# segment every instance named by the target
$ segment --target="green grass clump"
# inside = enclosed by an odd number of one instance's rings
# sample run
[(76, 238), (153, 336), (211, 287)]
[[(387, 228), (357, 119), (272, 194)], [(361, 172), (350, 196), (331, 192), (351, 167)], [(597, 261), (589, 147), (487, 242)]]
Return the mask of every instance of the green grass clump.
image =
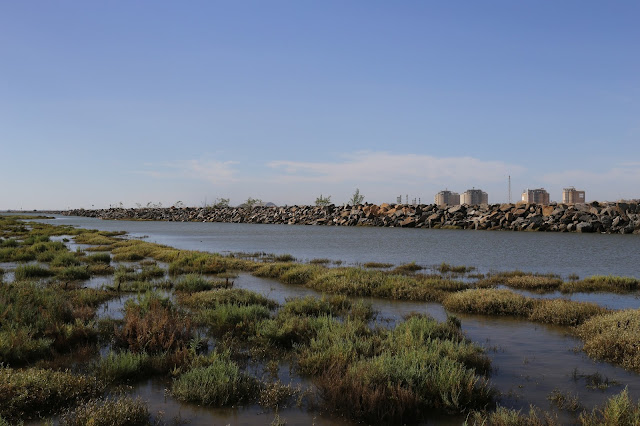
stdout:
[(155, 278), (161, 278), (165, 276), (165, 270), (156, 265), (144, 265), (140, 271), (136, 272), (131, 268), (120, 265), (114, 272), (114, 284), (117, 286), (123, 283), (133, 281), (149, 281)]
[(448, 273), (456, 273), (461, 274), (469, 272), (475, 270), (475, 267), (470, 267), (462, 265), (460, 266), (456, 266), (443, 262), (436, 268), (441, 274)]
[(410, 274), (423, 269), (425, 268), (421, 266), (416, 264), (415, 262), (410, 262), (412, 263), (405, 264), (398, 266), (392, 270), (392, 273), (397, 274)]
[(270, 309), (262, 305), (249, 305), (219, 304), (215, 308), (207, 309), (198, 312), (196, 318), (198, 323), (207, 327), (214, 336), (221, 336), (228, 332), (239, 337), (248, 337), (256, 334), (257, 325), (262, 320), (270, 317)]
[(75, 241), (79, 244), (96, 245), (110, 245), (118, 241), (117, 239), (107, 236), (100, 232), (85, 232), (74, 237)]
[(560, 424), (556, 418), (552, 417), (549, 413), (541, 413), (532, 406), (526, 415), (521, 411), (498, 406), (495, 411), (490, 412), (484, 411), (474, 411), (469, 414), (463, 424), (465, 426), (552, 426)]
[(291, 299), (280, 309), (280, 314), (287, 316), (296, 315), (300, 316), (302, 315), (309, 316), (332, 315), (336, 316), (345, 314), (352, 306), (351, 302), (346, 296), (338, 295), (319, 298), (313, 296), (309, 296), (302, 298)]
[(193, 309), (211, 309), (221, 305), (229, 304), (238, 305), (260, 305), (272, 310), (277, 306), (276, 302), (265, 297), (257, 293), (242, 289), (218, 289), (188, 294), (177, 294), (177, 300), (180, 305)]
[(594, 276), (577, 281), (572, 281), (564, 283), (560, 288), (560, 291), (568, 293), (579, 292), (604, 292), (625, 293), (637, 291), (640, 287), (640, 280), (632, 277), (608, 276), (598, 275), (600, 276)]
[(23, 265), (18, 265), (15, 270), (15, 280), (26, 280), (34, 278), (40, 278), (52, 276), (54, 272), (50, 270), (39, 265), (33, 264), (27, 264)]
[(450, 295), (442, 302), (446, 309), (457, 312), (488, 315), (529, 316), (534, 306), (534, 300), (507, 290), (489, 289), (472, 289)]
[(127, 350), (122, 352), (110, 352), (107, 356), (100, 359), (94, 368), (97, 376), (106, 383), (123, 382), (134, 380), (145, 376), (150, 371), (150, 356), (144, 352), (140, 353), (134, 353)]
[(588, 319), (608, 312), (606, 308), (601, 307), (594, 303), (584, 302), (577, 302), (560, 299), (554, 299), (550, 300), (540, 299), (535, 305), (528, 318), (532, 321), (562, 325), (575, 326), (581, 324)]
[(56, 270), (56, 276), (62, 280), (70, 281), (74, 281), (85, 280), (89, 279), (91, 276), (86, 266), (69, 266)]
[(634, 404), (628, 393), (628, 389), (626, 387), (622, 392), (608, 399), (603, 408), (596, 408), (590, 413), (586, 412), (582, 413), (579, 420), (583, 426), (598, 426), (603, 425), (607, 426), (630, 425), (636, 425), (640, 424), (640, 402)]
[(85, 259), (86, 263), (101, 264), (105, 264), (107, 265), (111, 263), (111, 257), (109, 253), (97, 253), (89, 255)]
[(156, 424), (151, 421), (151, 416), (145, 403), (141, 400), (132, 398), (127, 396), (105, 399), (93, 399), (72, 410), (66, 412), (60, 419), (60, 425), (65, 426), (143, 426)]
[(640, 309), (620, 311), (594, 317), (586, 321), (577, 328), (577, 332), (584, 342), (583, 350), (591, 357), (620, 365), (628, 369), (640, 372)]
[(320, 292), (359, 297), (376, 297), (399, 300), (439, 301), (443, 299), (447, 292), (460, 290), (468, 286), (464, 283), (448, 279), (418, 276), (411, 276), (387, 273), (382, 271), (357, 268), (332, 268), (324, 271), (306, 285)]
[(174, 275), (179, 275), (188, 273), (209, 274), (216, 274), (225, 272), (227, 270), (227, 266), (222, 256), (218, 256), (207, 253), (191, 252), (186, 252), (181, 254), (174, 260), (169, 263), (169, 274)]
[(472, 289), (450, 295), (443, 301), (443, 305), (450, 311), (486, 315), (497, 315), (523, 317), (532, 321), (572, 326), (580, 324), (592, 317), (609, 311), (592, 303), (571, 301), (559, 299), (537, 299), (524, 296), (505, 289)]
[(187, 274), (177, 281), (174, 285), (175, 290), (179, 291), (190, 292), (199, 292), (213, 289), (218, 286), (213, 281), (209, 280), (203, 276), (198, 274)]
[(230, 406), (242, 403), (249, 403), (255, 401), (260, 389), (259, 382), (254, 378), (240, 371), (239, 367), (233, 362), (221, 356), (215, 356), (208, 366), (195, 368), (183, 374), (174, 381), (171, 388), (171, 393), (176, 399), (211, 406)]
[(532, 291), (553, 291), (559, 288), (563, 283), (561, 279), (554, 277), (546, 276), (524, 275), (526, 276), (510, 277), (505, 278), (504, 285), (515, 288)]
[(314, 258), (316, 259), (312, 259), (308, 262), (311, 264), (320, 265), (324, 265), (332, 263), (331, 259), (325, 258)]
[(393, 266), (394, 265), (390, 263), (374, 262), (367, 262), (363, 264), (363, 267), (368, 268), (378, 268), (382, 269), (385, 268), (389, 268)]
[(300, 349), (300, 365), (304, 372), (316, 375), (314, 380), (319, 390), (321, 399), (327, 409), (338, 411), (359, 421), (378, 423), (404, 423), (417, 421), (427, 412), (434, 410), (449, 412), (459, 412), (470, 408), (482, 406), (491, 400), (493, 393), (487, 381), (481, 374), (488, 369), (489, 362), (480, 349), (466, 341), (454, 321), (441, 324), (431, 318), (417, 315), (410, 317), (393, 330), (372, 331), (351, 321), (343, 322), (326, 320), (308, 346)]
[(61, 252), (54, 257), (50, 262), (51, 267), (63, 267), (76, 266), (81, 263), (77, 256), (70, 252)]
[(30, 419), (56, 412), (67, 406), (98, 396), (103, 392), (104, 387), (96, 378), (63, 372), (41, 369), (31, 368), (20, 370), (0, 366), (0, 393), (2, 400), (0, 407), (0, 416), (8, 420)]

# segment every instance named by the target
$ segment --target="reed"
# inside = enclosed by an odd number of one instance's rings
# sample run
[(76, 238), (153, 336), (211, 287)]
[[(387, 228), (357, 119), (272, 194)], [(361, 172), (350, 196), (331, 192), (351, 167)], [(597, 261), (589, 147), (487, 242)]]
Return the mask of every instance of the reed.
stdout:
[(180, 291), (192, 293), (193, 292), (199, 292), (213, 289), (224, 285), (224, 281), (220, 282), (216, 282), (209, 280), (203, 276), (198, 274), (187, 274), (177, 281), (174, 285), (175, 290)]

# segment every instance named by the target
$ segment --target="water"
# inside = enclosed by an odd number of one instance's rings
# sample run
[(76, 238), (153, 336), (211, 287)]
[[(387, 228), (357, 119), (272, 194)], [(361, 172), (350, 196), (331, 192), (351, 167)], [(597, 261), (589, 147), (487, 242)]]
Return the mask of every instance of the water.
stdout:
[(344, 227), (256, 224), (129, 221), (109, 221), (91, 218), (59, 216), (48, 223), (111, 231), (127, 231), (134, 238), (147, 237), (148, 241), (184, 249), (217, 252), (263, 252), (279, 254), (288, 253), (303, 261), (318, 258), (327, 258), (353, 265), (368, 262), (384, 262), (398, 265), (414, 261), (424, 267), (444, 263), (477, 267), (478, 272), (521, 270), (540, 273), (554, 273), (566, 277), (572, 273), (582, 277), (601, 274), (640, 277), (640, 235), (625, 235), (483, 231), (388, 228), (378, 227)]

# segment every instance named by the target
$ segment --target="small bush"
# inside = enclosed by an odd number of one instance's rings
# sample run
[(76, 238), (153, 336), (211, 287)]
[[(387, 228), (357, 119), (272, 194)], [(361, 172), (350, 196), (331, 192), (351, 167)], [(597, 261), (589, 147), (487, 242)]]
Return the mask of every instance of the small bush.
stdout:
[(171, 307), (170, 303), (152, 294), (148, 294), (134, 303), (128, 303), (125, 307), (125, 314), (122, 327), (115, 330), (114, 335), (117, 344), (130, 350), (135, 353), (145, 352), (152, 354), (178, 350), (187, 346), (193, 335), (191, 321)]

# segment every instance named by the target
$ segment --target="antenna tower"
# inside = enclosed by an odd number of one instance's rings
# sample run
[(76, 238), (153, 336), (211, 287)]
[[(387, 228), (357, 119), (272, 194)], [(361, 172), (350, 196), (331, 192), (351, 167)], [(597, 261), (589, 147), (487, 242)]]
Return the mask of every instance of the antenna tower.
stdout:
[(511, 183), (510, 174), (508, 177), (508, 201), (510, 205), (512, 202), (512, 198)]

